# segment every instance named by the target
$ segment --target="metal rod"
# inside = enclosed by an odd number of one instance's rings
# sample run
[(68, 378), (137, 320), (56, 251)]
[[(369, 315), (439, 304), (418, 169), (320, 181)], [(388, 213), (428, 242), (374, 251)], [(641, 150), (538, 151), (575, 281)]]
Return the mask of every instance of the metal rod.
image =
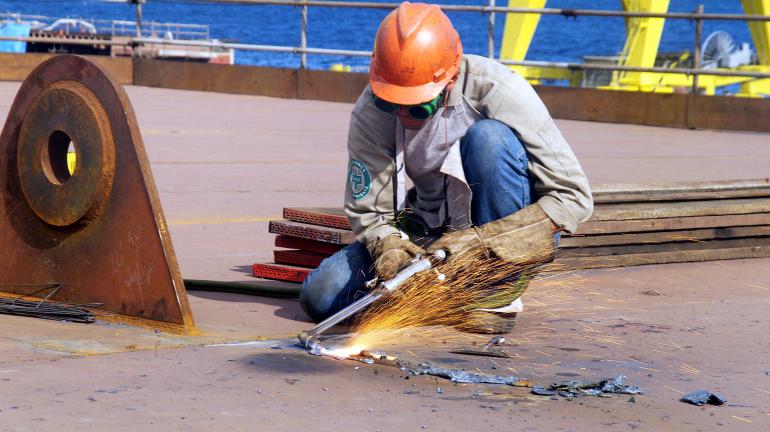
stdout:
[(136, 2), (136, 13), (137, 17), (136, 24), (136, 29), (137, 37), (142, 37), (142, 1), (140, 0)]
[[(703, 21), (700, 17), (704, 11), (704, 5), (698, 4), (696, 12), (699, 16), (696, 20), (695, 32), (693, 69), (700, 69), (701, 63), (701, 44), (703, 25)], [(699, 74), (694, 74), (693, 79), (691, 93), (694, 94), (699, 94)]]
[[(141, 0), (135, 1), (136, 5), (136, 12), (137, 16), (136, 25), (136, 37), (141, 38), (142, 36), (142, 26), (141, 22), (142, 16), (142, 4)], [(131, 50), (132, 56), (136, 57), (141, 55), (142, 47), (135, 44)]]
[(307, 69), (307, 54), (305, 50), (307, 49), (307, 36), (308, 14), (308, 5), (303, 5), (301, 11), (301, 34), (300, 47), (303, 51), (301, 53), (301, 69)]
[(559, 69), (580, 70), (605, 70), (612, 71), (645, 72), (696, 75), (725, 76), (755, 78), (770, 78), (770, 73), (766, 73), (749, 71), (729, 71), (709, 69), (675, 68), (649, 67), (637, 67), (612, 65), (572, 63), (562, 62), (532, 61), (514, 61), (500, 60), (500, 63), (507, 65), (520, 66), (528, 66)]
[(300, 54), (304, 52), (310, 54), (340, 55), (370, 57), (372, 51), (345, 50), (316, 48), (309, 48), (303, 49), (299, 47), (264, 45), (230, 43), (188, 40), (168, 40), (157, 38), (133, 38), (134, 42), (163, 44), (168, 45), (212, 47), (250, 51), (258, 51), (281, 52)]
[[(520, 8), (462, 5), (437, 4), (442, 10), (458, 12), (507, 13), (535, 13), (545, 15), (561, 15), (566, 17), (589, 16), (614, 17), (637, 17), (682, 19), (693, 20), (697, 18), (697, 13), (687, 12), (666, 12), (662, 13), (582, 9), (544, 8)], [(222, 3), (252, 5), (276, 5), (326, 7), (349, 8), (385, 9), (396, 9), (401, 3), (387, 3), (344, 1), (310, 0), (200, 0), (201, 2), (214, 3)], [(760, 15), (730, 14), (704, 14), (701, 19), (726, 20), (770, 21), (770, 16)]]
[[(489, 13), (488, 44), (488, 57), (493, 60), (495, 56), (495, 33), (494, 35), (495, 27), (495, 12)], [(495, 5), (495, 0), (489, 0), (489, 5), (492, 9)]]

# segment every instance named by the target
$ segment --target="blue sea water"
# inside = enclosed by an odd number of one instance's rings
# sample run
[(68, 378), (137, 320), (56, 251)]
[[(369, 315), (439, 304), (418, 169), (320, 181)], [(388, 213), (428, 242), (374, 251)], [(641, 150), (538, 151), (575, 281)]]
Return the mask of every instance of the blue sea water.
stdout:
[[(212, 37), (223, 40), (257, 44), (298, 46), (300, 39), (300, 9), (291, 6), (234, 5), (178, 0), (148, 0), (143, 9), (144, 20), (210, 25)], [(573, 19), (556, 16), (542, 16), (527, 57), (528, 60), (565, 61), (581, 61), (584, 55), (615, 55), (622, 49), (625, 34), (623, 18), (580, 17)], [(308, 16), (308, 47), (370, 50), (378, 24), (388, 11), (382, 10), (331, 8), (310, 8)], [(0, 0), (0, 12), (46, 15), (56, 17), (74, 17), (131, 20), (135, 19), (135, 9), (126, 3), (111, 1), (83, 0)], [(478, 13), (449, 12), (449, 15), (461, 36), (465, 52), (487, 55), (488, 18)], [(660, 51), (681, 51), (691, 49), (694, 41), (694, 23), (684, 20), (668, 20), (665, 25)], [(237, 51), (235, 63), (242, 64), (299, 67), (299, 56), (291, 54)], [(704, 4), (707, 13), (743, 13), (740, 0), (709, 1), (697, 0), (671, 0), (669, 11), (693, 12), (699, 3)], [(704, 36), (715, 30), (726, 30), (736, 41), (753, 43), (746, 23), (731, 21), (706, 21), (704, 25)], [(547, 7), (620, 10), (620, 0), (548, 0)], [(332, 64), (341, 63), (364, 69), (369, 64), (366, 58), (308, 55), (308, 63), (311, 68), (327, 68)], [(498, 14), (496, 21), (496, 47), (499, 51), (504, 20), (503, 14)], [(480, 5), (487, 3), (471, 0), (444, 0), (431, 3)]]

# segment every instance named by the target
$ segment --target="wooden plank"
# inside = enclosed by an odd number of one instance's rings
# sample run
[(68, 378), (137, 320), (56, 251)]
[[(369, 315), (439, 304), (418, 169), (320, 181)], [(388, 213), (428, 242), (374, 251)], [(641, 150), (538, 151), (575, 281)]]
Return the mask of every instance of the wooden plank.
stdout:
[[(602, 221), (614, 221), (648, 219), (659, 219), (704, 216), (741, 215), (763, 213), (770, 213), (770, 198), (764, 197), (757, 198), (710, 200), (658, 203), (653, 202), (598, 204), (589, 222)], [(308, 224), (350, 230), (350, 225), (342, 210), (338, 208), (284, 208), (284, 218), (291, 220)]]
[(327, 255), (307, 251), (295, 250), (276, 250), (274, 253), (274, 260), (276, 264), (281, 264), (294, 265), (303, 267), (314, 268), (320, 266), (321, 262), (329, 256)]
[(322, 242), (301, 238), (284, 235), (277, 235), (275, 238), (275, 246), (283, 248), (303, 250), (328, 255), (326, 256), (333, 254), (345, 246), (335, 244)]
[(677, 217), (710, 216), (723, 215), (737, 215), (770, 212), (770, 198), (751, 198), (747, 199), (731, 199), (657, 203), (620, 203), (597, 205), (589, 221), (606, 221), (640, 219), (651, 219)]
[(352, 230), (348, 219), (341, 208), (302, 207), (304, 208), (283, 208), (283, 217), (288, 220), (310, 224), (348, 230)]
[(254, 263), (252, 269), (253, 276), (260, 278), (277, 280), (302, 283), (311, 270), (306, 268), (297, 267), (265, 263)]
[(711, 228), (691, 230), (647, 232), (635, 233), (580, 236), (572, 236), (562, 235), (559, 248), (587, 247), (632, 244), (647, 244), (694, 241), (717, 239), (770, 236), (770, 225), (762, 226), (736, 227)]
[(675, 251), (687, 251), (711, 249), (724, 249), (744, 247), (765, 246), (770, 246), (770, 237), (748, 237), (750, 238), (732, 239), (720, 239), (700, 241), (646, 244), (619, 245), (573, 248), (565, 248), (558, 251), (559, 256), (572, 257), (606, 256)]
[(674, 201), (744, 198), (759, 197), (770, 197), (770, 179), (755, 179), (749, 180), (713, 181), (705, 182), (678, 182), (663, 184), (606, 184), (592, 185), (592, 193), (595, 204), (627, 202)]
[(620, 267), (654, 264), (693, 262), (733, 259), (755, 258), (770, 257), (770, 246), (757, 246), (722, 249), (712, 249), (633, 254), (610, 256), (580, 257), (573, 258), (569, 257), (561, 258), (544, 267), (543, 271), (556, 272), (574, 271), (584, 269)]
[(269, 233), (285, 235), (336, 244), (349, 244), (356, 240), (353, 232), (348, 230), (343, 230), (336, 228), (324, 227), (284, 220), (275, 220), (269, 222)]
[(725, 227), (770, 225), (770, 214), (766, 213), (758, 214), (710, 216), (683, 217), (652, 219), (612, 221), (588, 221), (581, 224), (575, 234), (582, 235), (595, 235), (621, 233), (672, 230), (680, 230)]
[(636, 192), (626, 192), (615, 194), (593, 194), (594, 205), (617, 203), (642, 202), (672, 202), (679, 201), (710, 200), (760, 197), (770, 197), (770, 190), (767, 188), (754, 188), (752, 189), (744, 189), (720, 191), (692, 191), (649, 193), (648, 191), (641, 190)]

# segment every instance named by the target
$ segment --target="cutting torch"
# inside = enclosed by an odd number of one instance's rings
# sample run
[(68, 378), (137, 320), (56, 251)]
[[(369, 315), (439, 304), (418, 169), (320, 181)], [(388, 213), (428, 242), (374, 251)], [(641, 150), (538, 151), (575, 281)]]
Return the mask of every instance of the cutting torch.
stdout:
[(322, 348), (317, 337), (330, 328), (351, 317), (363, 310), (384, 295), (398, 289), (411, 277), (416, 274), (430, 269), (447, 259), (447, 253), (443, 250), (438, 250), (431, 255), (423, 258), (418, 256), (412, 263), (396, 274), (393, 278), (382, 281), (378, 278), (373, 279), (366, 283), (366, 287), (372, 289), (369, 293), (307, 331), (303, 331), (298, 334), (299, 341), (312, 352), (320, 352)]

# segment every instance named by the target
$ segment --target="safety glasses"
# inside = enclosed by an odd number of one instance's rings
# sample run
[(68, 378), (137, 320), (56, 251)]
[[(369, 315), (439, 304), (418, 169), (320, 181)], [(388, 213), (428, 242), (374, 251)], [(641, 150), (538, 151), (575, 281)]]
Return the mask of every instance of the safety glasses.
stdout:
[[(443, 90), (436, 98), (424, 103), (413, 105), (405, 105), (404, 107), (407, 113), (413, 118), (419, 120), (426, 120), (433, 116), (439, 109), (441, 101), (445, 95)], [(373, 102), (377, 108), (384, 112), (394, 114), (398, 112), (400, 105), (392, 103), (378, 97), (372, 93)]]

